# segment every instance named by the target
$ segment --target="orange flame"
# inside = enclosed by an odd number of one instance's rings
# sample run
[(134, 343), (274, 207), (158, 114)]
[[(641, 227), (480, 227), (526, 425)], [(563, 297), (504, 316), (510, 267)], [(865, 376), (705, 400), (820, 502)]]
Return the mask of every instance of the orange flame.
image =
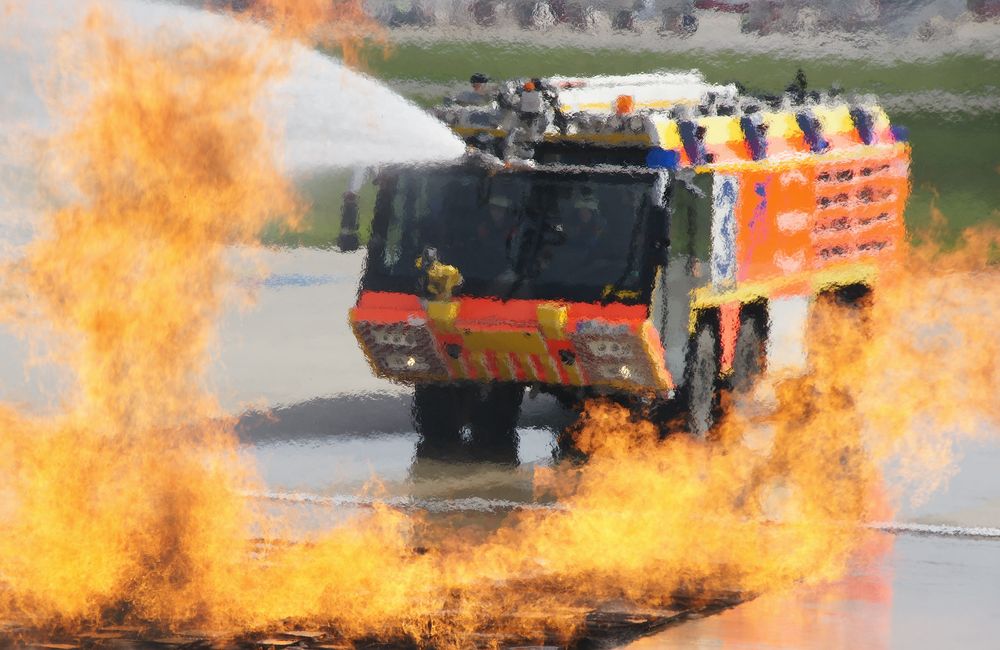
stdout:
[[(666, 605), (677, 591), (705, 595), (717, 590), (756, 592), (839, 577), (869, 533), (857, 525), (888, 514), (882, 466), (898, 459), (904, 479), (947, 467), (950, 436), (997, 426), (997, 341), (983, 325), (998, 313), (997, 270), (969, 262), (987, 246), (985, 235), (970, 234), (963, 253), (914, 253), (915, 264), (883, 276), (871, 312), (863, 316), (818, 303), (810, 334), (812, 373), (772, 379), (773, 401), (745, 411), (733, 404), (713, 445), (678, 435), (661, 439), (655, 427), (610, 404), (590, 404), (576, 434), (590, 459), (581, 467), (560, 466), (538, 479), (559, 496), (561, 509), (513, 513), (495, 533), (479, 537), (383, 506), (297, 544), (279, 543), (297, 533), (251, 509), (242, 495), (260, 482), (238, 454), (230, 420), (220, 419), (203, 377), (226, 280), (225, 245), (250, 243), (266, 220), (297, 211), (288, 183), (273, 161), (273, 139), (252, 106), (269, 81), (284, 70), (281, 60), (235, 41), (130, 43), (98, 11), (87, 22), (90, 45), (80, 73), (92, 86), (69, 129), (52, 143), (69, 188), (17, 271), (30, 294), (34, 317), (52, 323), (80, 387), (58, 416), (37, 418), (3, 407), (0, 446), (0, 613), (42, 625), (79, 625), (131, 621), (162, 627), (190, 625), (251, 629), (303, 621), (336, 627), (346, 638), (408, 636), (422, 643), (459, 647), (470, 631), (500, 629), (538, 638), (542, 629), (568, 638), (594, 601), (615, 599)], [(280, 22), (313, 24), (318, 3), (274, 4)]]
[(371, 42), (386, 47), (387, 37), (384, 30), (365, 10), (362, 0), (257, 0), (249, 6), (250, 17), (267, 22), (277, 34), (303, 40), (326, 47), (337, 47), (344, 61), (349, 65), (359, 64), (365, 43)]
[[(95, 617), (131, 591), (130, 604), (150, 616), (191, 616), (198, 608), (198, 586), (184, 576), (200, 571), (208, 582), (237, 567), (236, 558), (218, 565), (233, 539), (244, 537), (242, 507), (230, 494), (246, 478), (226, 428), (183, 429), (184, 424), (218, 414), (213, 398), (205, 390), (204, 372), (222, 296), (225, 245), (251, 242), (267, 220), (296, 210), (289, 183), (273, 163), (272, 136), (251, 106), (267, 83), (281, 72), (280, 60), (251, 52), (242, 40), (176, 44), (162, 34), (156, 43), (141, 46), (118, 36), (105, 13), (94, 10), (86, 21), (87, 50), (76, 72), (90, 83), (83, 105), (64, 105), (69, 126), (50, 146), (64, 206), (47, 215), (38, 238), (29, 246), (20, 271), (33, 318), (51, 323), (60, 338), (55, 354), (75, 371), (78, 393), (66, 399), (64, 414), (48, 419), (28, 418), (5, 408), (1, 487), (8, 503), (0, 556), (13, 607), (40, 621), (58, 617)], [(167, 588), (192, 596), (176, 609), (158, 595)]]

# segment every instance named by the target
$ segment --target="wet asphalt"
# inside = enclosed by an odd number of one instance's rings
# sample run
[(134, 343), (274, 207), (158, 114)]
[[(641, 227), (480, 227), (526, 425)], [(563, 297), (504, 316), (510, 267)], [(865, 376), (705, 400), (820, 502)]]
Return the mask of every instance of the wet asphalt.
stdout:
[[(553, 401), (542, 397), (525, 401), (516, 466), (439, 462), (416, 458), (417, 438), (410, 420), (409, 389), (373, 377), (347, 326), (347, 311), (354, 301), (363, 255), (300, 249), (253, 253), (267, 270), (261, 275), (245, 262), (218, 331), (219, 346), (210, 371), (210, 384), (226, 411), (239, 415), (238, 432), (243, 452), (255, 460), (267, 489), (256, 497), (307, 527), (328, 527), (370, 504), (365, 492), (377, 481), (380, 497), (400, 507), (440, 512), (461, 511), (486, 522), (497, 521), (505, 510), (532, 501), (532, 467), (553, 463), (553, 433), (568, 417)], [(906, 648), (1000, 648), (1000, 538), (936, 534), (977, 528), (1000, 530), (1000, 431), (984, 442), (963, 445), (956, 473), (946, 488), (918, 506), (907, 505), (897, 516), (897, 522), (916, 525), (918, 533), (885, 534), (874, 561), (858, 565), (839, 583), (768, 594), (717, 615), (688, 622), (632, 644), (633, 648)], [(38, 412), (53, 411), (70, 380), (63, 368), (31, 362), (28, 344), (18, 333), (0, 329), (0, 401)], [(31, 230), (12, 217), (15, 208), (0, 201), (0, 240), (24, 243)], [(960, 29), (963, 38), (910, 43), (914, 52), (947, 47), (958, 40), (977, 50), (981, 26), (968, 24)], [(0, 107), (38, 128), (35, 105), (19, 106), (28, 95), (8, 92)], [(690, 41), (665, 46), (687, 49), (712, 35), (706, 28)], [(803, 38), (802, 53), (816, 55), (816, 42)], [(4, 80), (27, 87), (31, 79), (8, 75)], [(11, 168), (2, 167), (6, 184), (18, 179)], [(826, 44), (823, 54), (840, 53), (841, 44)], [(567, 36), (593, 45), (592, 34)], [(248, 290), (257, 296), (250, 306), (242, 300)]]
[[(374, 378), (348, 327), (347, 313), (354, 300), (364, 255), (308, 249), (233, 254), (241, 271), (218, 332), (219, 345), (208, 378), (224, 409), (237, 415), (241, 450), (256, 462), (267, 489), (253, 497), (304, 529), (328, 528), (370, 505), (373, 484), (379, 497), (398, 507), (428, 511), (430, 515), (495, 526), (510, 509), (532, 503), (533, 467), (553, 463), (554, 430), (566, 424), (569, 416), (549, 398), (526, 399), (521, 424), (517, 466), (417, 459), (417, 436), (410, 421), (409, 388)], [(839, 583), (768, 594), (717, 615), (685, 623), (634, 643), (634, 648), (1000, 648), (1000, 474), (1000, 434), (960, 446), (955, 476), (921, 505), (904, 505), (894, 523), (913, 530), (884, 534), (873, 560), (858, 565)], [(0, 331), (0, 401), (38, 412), (51, 411), (68, 376), (59, 367), (30, 365), (26, 340), (9, 331)], [(977, 527), (987, 534), (971, 537), (962, 535)], [(248, 291), (257, 297), (247, 304)]]
[[(347, 326), (347, 310), (354, 301), (363, 255), (300, 249), (262, 253), (269, 274), (246, 279), (259, 289), (255, 306), (227, 311), (220, 333), (221, 351), (211, 376), (227, 408), (243, 413), (238, 428), (244, 450), (255, 458), (269, 493), (258, 497), (301, 518), (306, 525), (327, 526), (368, 505), (366, 490), (377, 480), (380, 496), (401, 507), (443, 512), (462, 511), (487, 521), (500, 518), (507, 508), (532, 501), (532, 467), (553, 462), (553, 430), (565, 424), (567, 416), (556, 403), (543, 397), (527, 399), (520, 432), (519, 466), (436, 462), (415, 457), (418, 439), (410, 422), (408, 389), (373, 377)], [(885, 533), (874, 556), (837, 583), (770, 594), (715, 616), (691, 621), (630, 645), (635, 648), (1000, 648), (1000, 536), (1000, 492), (1000, 435), (987, 441), (962, 445), (956, 473), (947, 486), (920, 505), (905, 505), (897, 515), (897, 524), (914, 524), (915, 532)], [(940, 534), (967, 531), (977, 526), (990, 534), (976, 538)]]

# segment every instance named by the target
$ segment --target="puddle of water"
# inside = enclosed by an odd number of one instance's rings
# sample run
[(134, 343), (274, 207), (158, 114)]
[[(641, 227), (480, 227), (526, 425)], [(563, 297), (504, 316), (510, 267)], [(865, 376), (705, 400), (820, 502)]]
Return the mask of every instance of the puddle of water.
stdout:
[(269, 489), (275, 492), (302, 493), (320, 496), (357, 496), (367, 485), (378, 484), (387, 496), (414, 496), (420, 498), (453, 498), (461, 495), (492, 498), (491, 489), (503, 484), (510, 477), (521, 477), (532, 465), (550, 463), (552, 456), (553, 432), (539, 427), (520, 428), (518, 455), (521, 465), (517, 468), (501, 465), (439, 462), (423, 459), (415, 463), (415, 452), (418, 436), (412, 432), (392, 434), (375, 433), (363, 436), (346, 436), (336, 435), (269, 442), (245, 447), (254, 458)]
[(873, 561), (857, 567), (848, 578), (826, 586), (797, 588), (787, 592), (769, 594), (714, 617), (693, 621), (627, 646), (633, 650), (668, 650), (676, 648), (726, 648), (731, 650), (852, 648), (874, 650), (928, 648), (995, 648), (999, 630), (995, 614), (1000, 608), (1000, 565), (996, 562), (999, 546), (994, 542), (903, 536), (883, 539)]

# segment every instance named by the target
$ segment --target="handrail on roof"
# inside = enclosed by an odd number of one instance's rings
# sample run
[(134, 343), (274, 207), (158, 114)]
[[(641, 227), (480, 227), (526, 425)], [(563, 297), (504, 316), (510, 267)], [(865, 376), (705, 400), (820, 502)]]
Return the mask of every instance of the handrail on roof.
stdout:
[[(530, 155), (522, 153), (542, 141), (582, 141), (607, 146), (646, 146), (677, 151), (680, 166), (762, 159), (812, 153), (858, 145), (887, 144), (895, 141), (885, 112), (867, 96), (854, 103), (816, 93), (803, 96), (799, 104), (787, 93), (779, 109), (752, 95), (739, 95), (735, 85), (719, 86), (706, 83), (700, 73), (693, 71), (586, 77), (552, 77), (529, 84), (517, 80), (503, 84), (493, 103), (485, 106), (448, 105), (437, 108), (438, 117), (466, 137), (501, 141), (508, 158)], [(626, 114), (618, 113), (618, 93), (633, 92)]]

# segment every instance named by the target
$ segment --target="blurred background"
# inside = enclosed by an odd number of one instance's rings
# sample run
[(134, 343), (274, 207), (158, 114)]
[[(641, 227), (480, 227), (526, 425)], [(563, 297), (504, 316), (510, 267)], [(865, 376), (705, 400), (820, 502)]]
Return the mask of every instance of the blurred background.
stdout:
[[(1000, 2), (994, 0), (568, 0), (368, 0), (365, 10), (386, 28), (385, 42), (363, 52), (361, 69), (422, 106), (429, 106), (466, 87), (471, 73), (481, 72), (496, 80), (522, 76), (619, 74), (666, 69), (699, 69), (710, 82), (737, 82), (751, 92), (780, 93), (802, 69), (811, 88), (839, 90), (847, 94), (876, 93), (896, 124), (907, 126), (913, 147), (913, 193), (906, 216), (912, 230), (926, 229), (936, 209), (948, 220), (941, 236), (952, 242), (964, 228), (996, 217), (1000, 193)], [(349, 183), (350, 172), (310, 174), (300, 180), (302, 188), (313, 207), (304, 229), (295, 233), (273, 230), (266, 235), (271, 243), (328, 247), (336, 242), (342, 196)], [(374, 194), (369, 186), (360, 191), (362, 219), (370, 213)], [(215, 7), (240, 11), (247, 4), (244, 0), (211, 0)]]

